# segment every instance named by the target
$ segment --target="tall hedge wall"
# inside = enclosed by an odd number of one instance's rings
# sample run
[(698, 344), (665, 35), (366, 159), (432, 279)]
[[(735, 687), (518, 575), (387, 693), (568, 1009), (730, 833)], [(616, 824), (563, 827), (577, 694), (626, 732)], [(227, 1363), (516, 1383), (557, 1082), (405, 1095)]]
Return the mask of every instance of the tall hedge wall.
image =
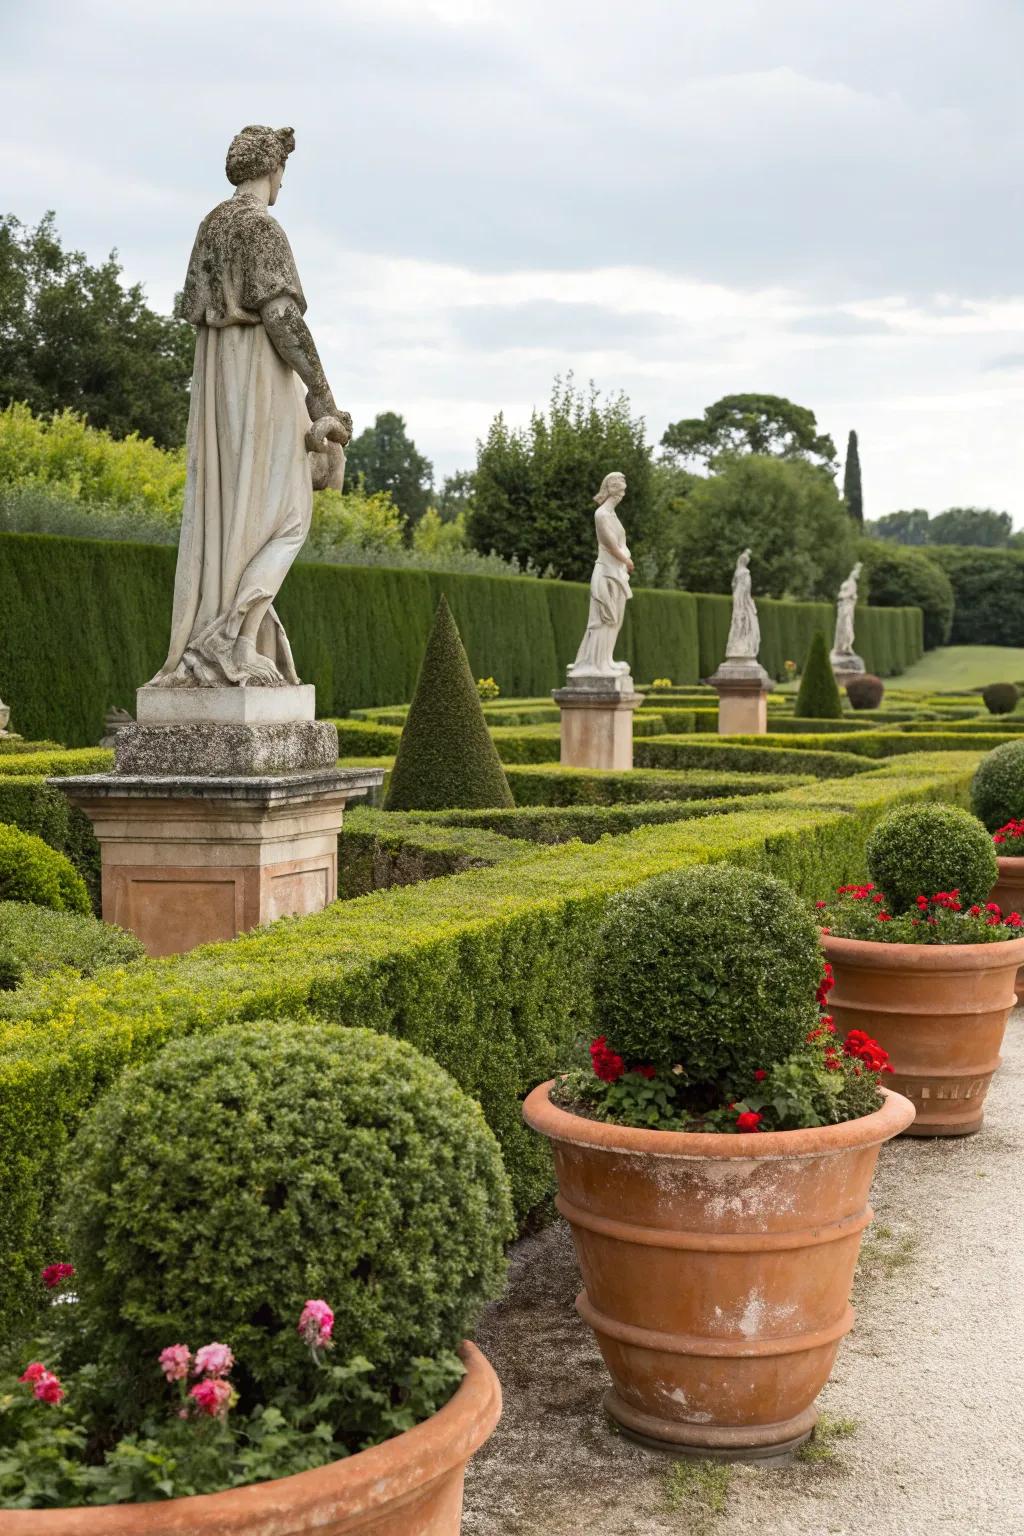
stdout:
[(992, 645), (1010, 647), (1024, 647), (1024, 551), (1005, 549), (952, 546), (927, 546), (923, 552), (946, 572), (953, 588), (955, 604), (950, 642), (954, 644)]
[[(291, 639), (300, 676), (316, 684), (320, 715), (341, 715), (353, 708), (410, 699), (426, 637), (442, 591), (448, 596), (476, 676), (496, 676), (506, 697), (542, 695), (562, 681), (586, 622), (588, 590), (584, 584), (367, 567), (299, 564), (287, 578), (277, 606)], [(25, 736), (53, 737), (70, 745), (93, 745), (101, 736), (103, 715), (112, 704), (133, 709), (135, 688), (157, 670), (165, 658), (176, 552), (168, 547), (0, 533), (0, 696), (12, 705), (14, 726)], [(666, 675), (678, 682), (694, 682), (713, 671), (723, 653), (729, 618), (728, 598), (642, 589), (628, 606), (619, 647), (639, 682)], [(884, 674), (900, 671), (922, 653), (918, 610), (864, 609), (858, 620), (857, 645), (869, 669)], [(787, 658), (800, 660), (814, 626), (831, 623), (831, 605), (761, 601), (762, 661), (778, 677)]]

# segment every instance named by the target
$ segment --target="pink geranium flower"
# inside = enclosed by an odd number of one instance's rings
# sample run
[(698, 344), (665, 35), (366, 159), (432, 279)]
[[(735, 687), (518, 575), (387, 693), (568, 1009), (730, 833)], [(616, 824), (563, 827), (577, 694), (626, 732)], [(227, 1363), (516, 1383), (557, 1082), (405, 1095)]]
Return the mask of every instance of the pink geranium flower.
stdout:
[(18, 1379), (21, 1383), (31, 1386), (34, 1398), (53, 1405), (59, 1404), (65, 1395), (64, 1390), (57, 1376), (49, 1371), (41, 1362), (32, 1362)]
[(334, 1313), (328, 1304), (320, 1299), (310, 1299), (305, 1303), (296, 1329), (305, 1342), (313, 1349), (326, 1349), (332, 1347), (332, 1333), (334, 1321)]
[(193, 1385), (189, 1395), (201, 1413), (211, 1417), (223, 1417), (237, 1398), (231, 1383), (221, 1377), (209, 1377)]
[(192, 1353), (186, 1344), (175, 1344), (165, 1348), (159, 1355), (159, 1364), (168, 1383), (172, 1383), (183, 1380), (187, 1377), (192, 1360)]
[(234, 1357), (229, 1347), (220, 1343), (214, 1342), (200, 1348), (195, 1355), (193, 1367), (193, 1375), (218, 1378), (226, 1376), (234, 1364)]
[(73, 1265), (66, 1263), (56, 1263), (45, 1267), (41, 1272), (41, 1279), (46, 1288), (51, 1290), (55, 1289), (65, 1280), (74, 1276), (75, 1270)]

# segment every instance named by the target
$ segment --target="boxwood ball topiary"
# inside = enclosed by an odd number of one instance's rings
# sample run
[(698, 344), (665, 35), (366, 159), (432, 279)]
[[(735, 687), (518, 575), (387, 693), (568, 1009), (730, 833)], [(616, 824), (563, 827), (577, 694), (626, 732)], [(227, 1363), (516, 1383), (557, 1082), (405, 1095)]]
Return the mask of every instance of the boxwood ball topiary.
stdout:
[(718, 864), (659, 875), (610, 900), (596, 951), (595, 1028), (629, 1064), (683, 1065), (692, 1086), (714, 1085), (733, 1068), (748, 1073), (786, 1058), (803, 1040), (817, 1018), (816, 989), (824, 972), (817, 927), (808, 909), (791, 888), (773, 876)]
[(846, 693), (852, 707), (859, 710), (870, 710), (878, 708), (882, 701), (885, 689), (882, 679), (873, 674), (866, 673), (850, 679), (846, 686)]
[(52, 848), (39, 837), (6, 824), (0, 824), (0, 901), (16, 901), (30, 903), (57, 911), (68, 911), (90, 914), (91, 910), (87, 889), (82, 879), (65, 855)]
[(386, 799), (386, 810), (414, 810), (511, 807), (514, 803), (505, 774), (485, 721), (478, 691), (459, 632), (446, 599), (442, 594), (423, 658), (415, 692), (401, 737)]
[(245, 1374), (266, 1389), (296, 1379), (296, 1325), (304, 1301), (323, 1297), (335, 1311), (335, 1359), (340, 1363), (362, 1354), (374, 1365), (376, 1381), (395, 1382), (414, 1357), (454, 1348), (473, 1327), (482, 1305), (500, 1291), (504, 1269), (503, 1245), (511, 1234), (510, 1191), (498, 1147), (478, 1105), (437, 1065), (409, 1045), (366, 1029), (259, 1021), (173, 1042), (151, 1061), (125, 1074), (87, 1117), (70, 1154), (64, 1211), (83, 1317), (143, 1395), (153, 1389), (155, 1355), (168, 1343), (228, 1343)]
[(1024, 741), (1011, 741), (998, 746), (983, 758), (976, 771), (971, 790), (971, 802), (974, 813), (990, 831), (995, 831), (1012, 819), (1024, 817)]
[(795, 706), (795, 715), (800, 718), (840, 718), (842, 714), (841, 697), (830, 662), (826, 638), (822, 630), (817, 630), (812, 639), (805, 663)]
[(965, 809), (949, 805), (926, 804), (901, 807), (888, 814), (871, 833), (866, 846), (867, 867), (871, 878), (885, 896), (889, 909), (898, 915), (914, 908), (917, 895), (931, 896), (940, 891), (958, 890), (964, 907), (987, 901), (998, 874), (993, 843), (980, 822)]
[(989, 712), (996, 715), (1009, 714), (1015, 710), (1020, 696), (1017, 686), (1012, 682), (998, 682), (989, 685), (982, 690), (982, 698)]

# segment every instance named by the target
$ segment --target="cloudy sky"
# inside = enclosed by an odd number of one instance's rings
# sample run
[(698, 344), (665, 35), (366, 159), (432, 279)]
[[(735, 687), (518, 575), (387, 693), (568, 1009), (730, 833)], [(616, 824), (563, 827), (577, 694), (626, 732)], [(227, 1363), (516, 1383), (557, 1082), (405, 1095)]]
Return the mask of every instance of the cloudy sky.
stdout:
[(127, 273), (164, 309), (181, 283), (197, 220), (227, 192), (222, 157), (233, 131), (250, 120), (295, 125), (297, 142), (276, 212), (290, 235), (334, 393), (362, 426), (380, 409), (399, 409), (439, 476), (473, 463), (476, 441), (498, 409), (522, 423), (561, 371), (629, 395), (656, 442), (667, 424), (732, 391), (777, 392), (812, 407), (842, 450), (851, 426), (860, 434), (867, 516), (907, 506), (995, 505), (1024, 525), (1021, 448), (1024, 407), (1024, 276), (1021, 185), (1024, 144), (1018, 75), (1024, 50), (1024, 5), (1016, 0), (863, 0), (856, 8), (811, 0), (629, 0), (289, 0), (32, 0), (0, 0), (0, 207), (30, 222), (52, 207), (64, 237), (97, 260), (116, 245)]

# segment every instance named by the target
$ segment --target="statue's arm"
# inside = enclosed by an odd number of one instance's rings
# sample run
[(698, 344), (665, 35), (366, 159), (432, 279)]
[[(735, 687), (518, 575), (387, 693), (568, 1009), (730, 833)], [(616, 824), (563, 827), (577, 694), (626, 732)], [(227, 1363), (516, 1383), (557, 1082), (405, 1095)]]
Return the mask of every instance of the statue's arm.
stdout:
[(338, 410), (324, 372), (312, 335), (294, 299), (283, 295), (269, 300), (260, 310), (261, 319), (275, 349), (284, 362), (298, 374), (307, 388), (306, 404), (311, 420), (315, 421), (331, 414), (346, 422), (347, 414)]

